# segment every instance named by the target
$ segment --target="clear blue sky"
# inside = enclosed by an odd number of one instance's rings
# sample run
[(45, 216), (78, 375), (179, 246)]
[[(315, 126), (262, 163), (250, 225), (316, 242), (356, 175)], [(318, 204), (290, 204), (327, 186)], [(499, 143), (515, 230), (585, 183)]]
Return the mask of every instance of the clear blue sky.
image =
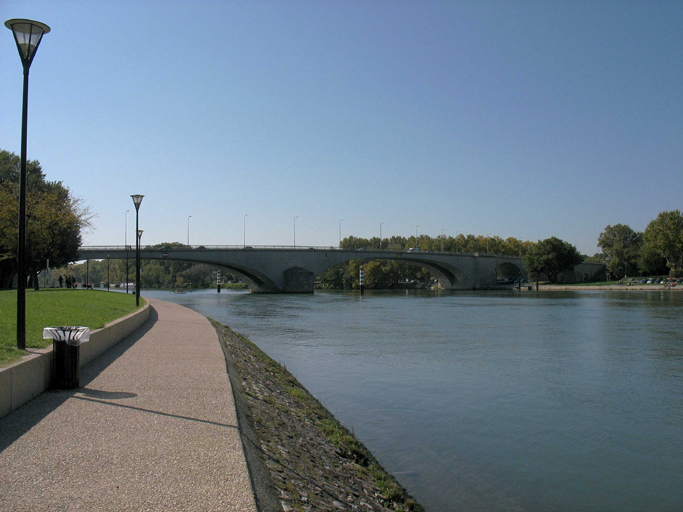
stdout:
[[(662, 211), (683, 208), (683, 2), (679, 1), (233, 1), (52, 1), (4, 0), (0, 6), (1, 19), (29, 18), (51, 25), (31, 68), (28, 154), (41, 162), (49, 180), (61, 180), (96, 213), (95, 230), (84, 237), (85, 245), (123, 244), (127, 209), (129, 243), (133, 243), (134, 209), (130, 194), (145, 194), (139, 216), (145, 244), (186, 240), (189, 215), (192, 244), (242, 244), (245, 213), (247, 245), (291, 245), (295, 215), (297, 245), (337, 245), (341, 218), (343, 236), (378, 237), (380, 222), (385, 236), (421, 233), (454, 235), (458, 232), (538, 240), (557, 235), (589, 255), (597, 251), (596, 238), (607, 224), (624, 223), (640, 231)], [(10, 31), (6, 29), (0, 49), (0, 148), (20, 153), (22, 67)]]

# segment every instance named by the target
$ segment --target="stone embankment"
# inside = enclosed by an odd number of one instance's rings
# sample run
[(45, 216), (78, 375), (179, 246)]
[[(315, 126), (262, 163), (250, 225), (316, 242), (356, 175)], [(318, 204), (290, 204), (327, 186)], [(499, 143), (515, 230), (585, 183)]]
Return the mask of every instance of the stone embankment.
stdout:
[(241, 433), (259, 509), (263, 511), (327, 511), (342, 510), (381, 511), (409, 511), (424, 512), (422, 508), (391, 475), (386, 472), (367, 449), (283, 367), (271, 359), (250, 341), (220, 324), (214, 322), (225, 353), (236, 403)]

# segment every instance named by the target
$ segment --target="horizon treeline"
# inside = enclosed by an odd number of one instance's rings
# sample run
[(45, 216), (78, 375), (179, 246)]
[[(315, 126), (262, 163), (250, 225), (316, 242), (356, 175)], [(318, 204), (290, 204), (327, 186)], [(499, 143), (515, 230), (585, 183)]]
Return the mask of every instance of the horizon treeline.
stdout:
[(661, 212), (657, 217), (649, 223), (644, 232), (634, 231), (630, 226), (622, 224), (608, 225), (598, 237), (598, 245), (602, 251), (588, 260), (595, 262), (604, 263), (611, 274), (618, 279), (629, 276), (668, 275), (672, 277), (683, 277), (683, 216), (679, 210)]

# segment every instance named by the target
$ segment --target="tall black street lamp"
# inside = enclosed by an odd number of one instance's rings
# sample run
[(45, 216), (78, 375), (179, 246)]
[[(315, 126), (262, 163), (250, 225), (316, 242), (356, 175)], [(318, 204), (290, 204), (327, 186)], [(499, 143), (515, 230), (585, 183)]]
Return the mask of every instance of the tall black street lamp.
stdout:
[(22, 63), (24, 80), (23, 85), (23, 95), (21, 149), (19, 209), (18, 224), (18, 248), (17, 252), (18, 266), (17, 305), (17, 349), (25, 350), (26, 344), (25, 319), (26, 313), (25, 300), (26, 278), (26, 194), (27, 172), (27, 129), (29, 70), (35, 54), (44, 34), (50, 32), (50, 27), (42, 23), (24, 19), (10, 19), (5, 22), (5, 26), (12, 30)]
[(141, 256), (140, 258), (141, 238), (144, 230), (137, 230), (138, 256), (138, 271), (137, 269), (138, 280), (136, 283), (137, 294), (136, 295), (136, 305), (139, 305), (139, 301), (141, 286), (140, 278), (141, 270)]
[(136, 293), (136, 306), (139, 306), (140, 290), (140, 241), (141, 233), (139, 229), (139, 208), (143, 198), (144, 198), (144, 195), (131, 195), (135, 206), (136, 212)]
[(129, 260), (128, 253), (127, 234), (128, 216), (129, 210), (126, 210), (125, 236), (125, 240), (124, 245), (126, 253), (126, 292), (128, 295), (129, 291)]

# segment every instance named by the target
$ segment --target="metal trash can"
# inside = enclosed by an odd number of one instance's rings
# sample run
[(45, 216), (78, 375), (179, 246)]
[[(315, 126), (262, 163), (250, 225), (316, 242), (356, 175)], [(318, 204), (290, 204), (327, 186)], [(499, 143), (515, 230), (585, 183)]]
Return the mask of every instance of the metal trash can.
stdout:
[(46, 327), (43, 331), (43, 339), (53, 339), (54, 379), (53, 386), (58, 389), (71, 389), (80, 387), (80, 344), (89, 341), (90, 331), (88, 327), (72, 326), (60, 326), (58, 327)]

